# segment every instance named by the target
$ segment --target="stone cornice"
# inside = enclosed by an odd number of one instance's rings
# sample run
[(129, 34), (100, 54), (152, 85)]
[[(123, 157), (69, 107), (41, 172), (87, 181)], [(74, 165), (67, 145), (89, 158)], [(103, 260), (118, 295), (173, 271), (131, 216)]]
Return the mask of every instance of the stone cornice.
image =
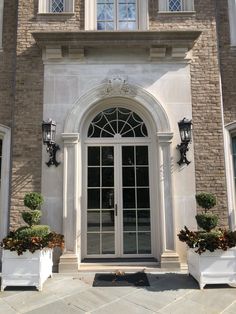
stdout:
[(191, 50), (195, 42), (202, 32), (198, 30), (175, 30), (173, 31), (131, 31), (127, 32), (117, 31), (90, 31), (68, 32), (33, 32), (32, 34), (39, 47), (44, 48), (48, 46), (63, 46), (87, 48), (92, 47), (106, 46), (145, 47), (186, 47)]

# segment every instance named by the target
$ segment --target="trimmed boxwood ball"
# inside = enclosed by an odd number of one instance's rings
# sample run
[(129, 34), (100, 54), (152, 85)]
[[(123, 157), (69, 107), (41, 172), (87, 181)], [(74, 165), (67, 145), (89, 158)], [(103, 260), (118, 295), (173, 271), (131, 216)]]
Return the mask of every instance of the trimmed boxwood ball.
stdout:
[(47, 225), (34, 225), (36, 226), (28, 227), (21, 227), (16, 230), (16, 234), (19, 239), (24, 239), (30, 237), (40, 237), (42, 238), (46, 236), (50, 233), (50, 227)]
[(209, 193), (200, 193), (196, 195), (196, 200), (199, 206), (205, 209), (205, 212), (210, 209), (214, 207), (216, 204), (216, 198), (213, 194)]
[(217, 226), (218, 220), (218, 216), (211, 213), (201, 213), (203, 214), (198, 214), (195, 216), (198, 226), (208, 232), (209, 232)]
[(40, 222), (40, 219), (42, 215), (42, 212), (39, 210), (32, 210), (30, 211), (26, 211), (22, 212), (22, 217), (25, 222), (31, 227), (31, 226), (36, 225)]
[(39, 210), (44, 200), (42, 195), (40, 193), (34, 192), (30, 192), (32, 193), (27, 193), (24, 198), (24, 205), (32, 210)]

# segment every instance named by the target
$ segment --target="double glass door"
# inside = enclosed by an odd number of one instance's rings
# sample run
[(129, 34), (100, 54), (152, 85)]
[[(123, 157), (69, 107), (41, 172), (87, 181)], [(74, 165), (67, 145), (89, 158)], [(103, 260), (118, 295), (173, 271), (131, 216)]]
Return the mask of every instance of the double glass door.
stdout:
[(151, 256), (152, 252), (151, 221), (149, 166), (149, 146), (140, 144), (138, 145), (125, 145), (119, 144), (111, 145), (108, 144), (104, 145), (87, 145), (87, 182), (86, 187), (87, 191), (86, 222), (86, 237), (87, 257), (110, 257)]

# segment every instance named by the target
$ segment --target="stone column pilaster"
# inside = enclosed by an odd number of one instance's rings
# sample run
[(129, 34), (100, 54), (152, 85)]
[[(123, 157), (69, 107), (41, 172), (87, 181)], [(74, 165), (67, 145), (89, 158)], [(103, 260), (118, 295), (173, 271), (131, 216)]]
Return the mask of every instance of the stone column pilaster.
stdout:
[(63, 181), (63, 233), (65, 237), (65, 247), (63, 255), (60, 257), (59, 268), (59, 272), (77, 272), (79, 267), (80, 259), (78, 249), (79, 244), (78, 242), (80, 238), (78, 232), (79, 234), (79, 221), (80, 217), (79, 213), (78, 194), (78, 159), (79, 133), (63, 133), (62, 136), (64, 143), (64, 158)]
[(161, 268), (179, 268), (180, 266), (179, 256), (176, 252), (175, 233), (175, 215), (173, 207), (172, 175), (171, 170), (171, 153), (170, 148), (173, 135), (172, 133), (158, 133), (159, 156), (160, 174), (160, 183), (161, 207), (160, 211), (161, 223)]

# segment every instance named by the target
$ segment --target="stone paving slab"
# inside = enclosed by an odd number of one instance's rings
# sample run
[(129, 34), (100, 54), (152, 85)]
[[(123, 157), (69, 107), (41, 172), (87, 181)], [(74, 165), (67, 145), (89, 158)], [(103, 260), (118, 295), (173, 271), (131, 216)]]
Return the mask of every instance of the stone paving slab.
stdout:
[(53, 278), (48, 279), (44, 285), (42, 292), (38, 292), (34, 287), (8, 287), (5, 292), (0, 292), (0, 314), (16, 314), (20, 313), (45, 314), (89, 313), (116, 314), (144, 314), (148, 313), (173, 314), (184, 313), (199, 314), (205, 313), (210, 314), (236, 314), (236, 289), (226, 285), (209, 285), (203, 290), (199, 290), (198, 285), (194, 279), (186, 273), (147, 273), (150, 287), (92, 287), (92, 285), (95, 273), (80, 273), (73, 275), (68, 275), (54, 274)]

